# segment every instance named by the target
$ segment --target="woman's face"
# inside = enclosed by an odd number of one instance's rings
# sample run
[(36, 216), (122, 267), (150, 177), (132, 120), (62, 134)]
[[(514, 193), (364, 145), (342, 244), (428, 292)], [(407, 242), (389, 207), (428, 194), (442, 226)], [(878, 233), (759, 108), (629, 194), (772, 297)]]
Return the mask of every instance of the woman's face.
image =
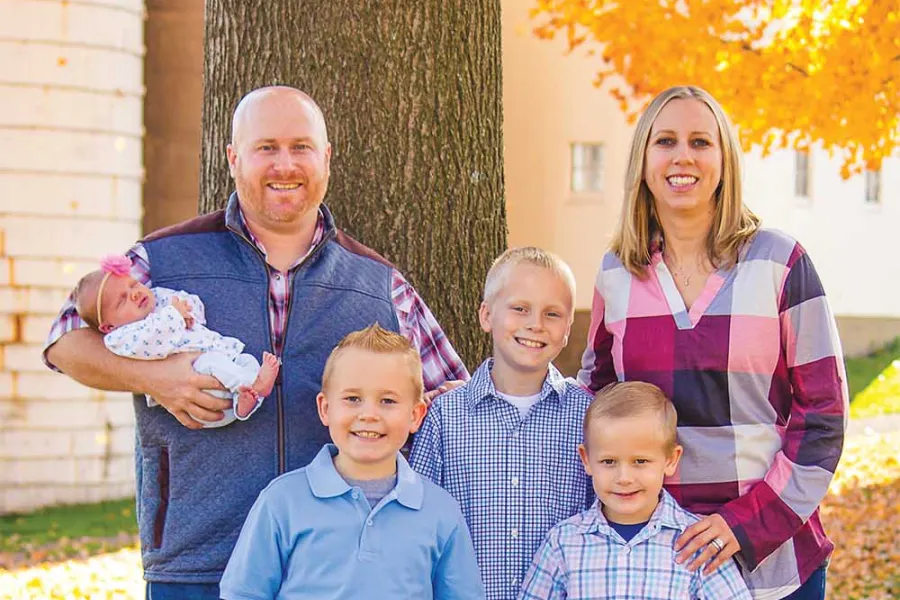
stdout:
[(711, 110), (701, 101), (692, 98), (672, 99), (662, 109), (651, 127), (646, 153), (643, 178), (654, 198), (657, 213), (661, 219), (700, 213), (707, 214), (712, 211), (714, 194), (722, 175), (722, 159), (721, 142), (715, 117)]

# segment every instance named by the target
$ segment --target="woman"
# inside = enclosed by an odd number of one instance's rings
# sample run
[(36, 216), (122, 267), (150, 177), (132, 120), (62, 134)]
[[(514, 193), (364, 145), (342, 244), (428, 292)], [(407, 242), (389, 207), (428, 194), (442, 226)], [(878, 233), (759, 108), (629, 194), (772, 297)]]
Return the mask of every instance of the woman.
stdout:
[(825, 566), (834, 546), (825, 536), (817, 511), (841, 455), (847, 403), (844, 368), (834, 320), (813, 265), (801, 245), (783, 233), (759, 228), (759, 219), (742, 203), (739, 143), (723, 110), (707, 92), (695, 87), (675, 87), (657, 95), (639, 120), (632, 143), (621, 218), (596, 280), (590, 333), (578, 380), (596, 392), (611, 381), (640, 380), (657, 384), (671, 397), (679, 413), (679, 440), (685, 450), (679, 469), (665, 486), (686, 509), (707, 516), (684, 532), (676, 545), (682, 563), (698, 549), (702, 553), (687, 565), (691, 571), (705, 564), (708, 573), (734, 555), (755, 598), (824, 598)]

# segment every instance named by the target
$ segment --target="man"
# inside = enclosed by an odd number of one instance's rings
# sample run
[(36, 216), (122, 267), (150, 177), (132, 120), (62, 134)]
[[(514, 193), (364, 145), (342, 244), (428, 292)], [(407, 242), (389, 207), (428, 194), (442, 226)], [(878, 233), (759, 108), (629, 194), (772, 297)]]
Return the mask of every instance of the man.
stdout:
[[(208, 326), (245, 342), (245, 351), (258, 356), (269, 350), (284, 361), (274, 392), (250, 420), (218, 429), (203, 429), (198, 420), (218, 420), (230, 403), (201, 391), (219, 386), (213, 377), (196, 374), (190, 366), (194, 355), (178, 355), (159, 361), (141, 361), (114, 356), (104, 348), (100, 335), (83, 327), (70, 302), (64, 306), (49, 335), (45, 362), (92, 388), (134, 391), (136, 418), (137, 510), (147, 591), (152, 600), (218, 598), (218, 583), (247, 512), (261, 489), (275, 476), (310, 462), (329, 437), (317, 417), (315, 400), (327, 354), (345, 334), (377, 322), (410, 338), (422, 354), (426, 389), (435, 389), (448, 380), (468, 379), (467, 372), (428, 309), (405, 279), (379, 256), (335, 228), (330, 211), (322, 204), (330, 173), (331, 148), (322, 111), (308, 95), (289, 87), (265, 87), (247, 94), (235, 110), (227, 158), (236, 189), (225, 209), (152, 233), (129, 251), (136, 280), (195, 293), (205, 302)], [(140, 393), (149, 395), (168, 411), (149, 409)]]

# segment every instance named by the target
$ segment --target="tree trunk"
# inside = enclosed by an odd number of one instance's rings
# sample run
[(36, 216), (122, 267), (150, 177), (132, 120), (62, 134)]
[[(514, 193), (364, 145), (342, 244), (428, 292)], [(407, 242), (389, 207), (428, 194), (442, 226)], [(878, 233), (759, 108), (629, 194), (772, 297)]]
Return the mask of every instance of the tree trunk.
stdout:
[(324, 110), (333, 148), (330, 188), (326, 200), (340, 227), (393, 262), (425, 299), (471, 370), (489, 353), (489, 340), (478, 328), (476, 316), (487, 267), (506, 244), (506, 215), (503, 195), (500, 0), (330, 0), (326, 3), (297, 0), (207, 0), (200, 212), (221, 208), (232, 188), (223, 151), (230, 138), (230, 118), (235, 105), (244, 93), (262, 85), (287, 84), (308, 92)]

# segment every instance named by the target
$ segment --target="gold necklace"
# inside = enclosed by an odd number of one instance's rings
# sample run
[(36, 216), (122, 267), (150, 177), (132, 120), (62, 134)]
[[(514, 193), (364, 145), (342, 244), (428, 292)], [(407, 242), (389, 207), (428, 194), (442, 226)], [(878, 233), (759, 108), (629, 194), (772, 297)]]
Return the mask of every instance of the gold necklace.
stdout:
[(691, 279), (692, 275), (686, 273), (679, 267), (672, 265), (673, 274), (677, 277), (682, 277), (683, 287), (689, 287), (691, 283)]
[(671, 268), (673, 278), (681, 278), (684, 287), (686, 288), (690, 286), (693, 274), (687, 273), (681, 266), (677, 265), (671, 255), (664, 255), (664, 259), (667, 258), (666, 264)]

